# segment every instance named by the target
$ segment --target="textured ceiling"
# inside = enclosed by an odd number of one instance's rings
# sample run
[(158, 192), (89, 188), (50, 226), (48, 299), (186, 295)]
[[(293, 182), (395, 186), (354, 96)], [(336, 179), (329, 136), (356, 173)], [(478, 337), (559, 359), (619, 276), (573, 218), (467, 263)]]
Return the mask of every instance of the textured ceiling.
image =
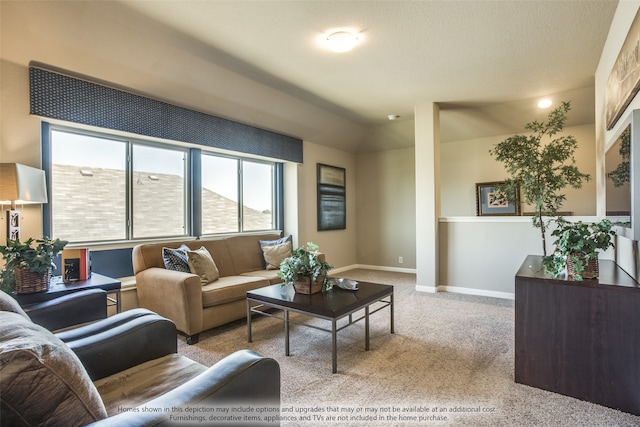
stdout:
[[(521, 131), (537, 114), (533, 101), (542, 96), (552, 96), (556, 101), (571, 100), (574, 108), (570, 115), (570, 124), (594, 123), (594, 75), (617, 3), (611, 0), (565, 1), (213, 1), (122, 1), (121, 4), (207, 46), (217, 64), (364, 127), (363, 138), (371, 138), (365, 150), (361, 140), (344, 149), (351, 151), (396, 148), (413, 145), (410, 129), (414, 105), (427, 102), (439, 102), (442, 110), (441, 132), (443, 141), (466, 139)], [(323, 46), (322, 39), (329, 30), (353, 27), (361, 33), (361, 43), (351, 52), (339, 54), (331, 52)], [(392, 124), (385, 118), (389, 114), (400, 114), (400, 120)], [(270, 108), (266, 99), (265, 104), (256, 108)], [(308, 140), (308, 135), (294, 135)]]

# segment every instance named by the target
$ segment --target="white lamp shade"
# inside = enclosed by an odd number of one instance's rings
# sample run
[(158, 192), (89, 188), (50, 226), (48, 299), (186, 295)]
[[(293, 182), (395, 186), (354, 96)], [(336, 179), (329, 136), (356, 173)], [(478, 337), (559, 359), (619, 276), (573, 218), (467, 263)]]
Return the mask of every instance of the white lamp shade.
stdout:
[(40, 203), (48, 203), (47, 195), (45, 173), (43, 170), (15, 163), (0, 163), (0, 203), (7, 203), (13, 202), (17, 204)]

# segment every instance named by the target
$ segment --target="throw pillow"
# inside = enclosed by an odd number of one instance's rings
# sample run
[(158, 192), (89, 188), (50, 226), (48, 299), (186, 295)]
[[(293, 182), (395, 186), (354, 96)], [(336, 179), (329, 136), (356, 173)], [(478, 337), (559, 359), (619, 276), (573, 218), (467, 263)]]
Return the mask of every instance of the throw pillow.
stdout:
[(190, 248), (183, 244), (178, 249), (174, 249), (165, 247), (162, 248), (162, 253), (164, 264), (166, 269), (190, 273), (190, 269), (188, 263), (187, 255), (186, 251)]
[(265, 262), (265, 269), (270, 270), (279, 269), (281, 263), (284, 259), (292, 256), (292, 236), (290, 235), (280, 239), (269, 241), (259, 240)]
[(12, 312), (0, 312), (0, 378), (2, 378), (2, 392), (0, 396), (0, 407), (2, 415), (2, 425), (43, 425), (82, 426), (107, 417), (106, 409), (95, 387), (75, 353), (58, 338), (42, 327), (34, 324), (20, 315)]
[(190, 270), (190, 272), (199, 276), (203, 285), (213, 282), (219, 278), (219, 271), (212, 257), (206, 248), (204, 246), (199, 249), (187, 251), (188, 263)]

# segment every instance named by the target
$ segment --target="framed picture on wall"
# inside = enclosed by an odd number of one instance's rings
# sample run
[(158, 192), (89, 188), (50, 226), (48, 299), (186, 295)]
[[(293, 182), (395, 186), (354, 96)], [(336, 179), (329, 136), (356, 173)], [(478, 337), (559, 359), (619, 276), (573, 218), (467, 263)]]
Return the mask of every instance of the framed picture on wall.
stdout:
[(486, 182), (486, 183), (476, 183), (476, 204), (478, 216), (515, 216), (520, 215), (520, 200), (518, 191), (513, 197), (508, 197), (507, 193), (495, 189), (505, 182)]
[(317, 231), (346, 229), (346, 172), (344, 168), (321, 164), (317, 164)]
[(614, 126), (640, 89), (640, 63), (638, 56), (640, 48), (640, 10), (638, 10), (634, 19), (607, 81), (605, 96), (605, 102), (606, 124), (607, 130), (611, 130)]

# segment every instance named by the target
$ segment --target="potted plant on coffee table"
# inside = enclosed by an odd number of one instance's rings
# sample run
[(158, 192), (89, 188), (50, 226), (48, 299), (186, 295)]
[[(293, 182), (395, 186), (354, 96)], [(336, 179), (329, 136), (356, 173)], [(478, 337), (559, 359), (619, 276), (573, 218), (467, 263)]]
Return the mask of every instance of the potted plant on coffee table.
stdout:
[(566, 268), (568, 276), (576, 280), (591, 279), (597, 278), (599, 274), (598, 263), (598, 253), (613, 246), (612, 240), (616, 233), (611, 230), (612, 224), (609, 220), (604, 219), (597, 223), (586, 224), (581, 221), (575, 222), (569, 222), (560, 217), (556, 220), (557, 228), (550, 234), (556, 237), (554, 253), (544, 258), (543, 262), (546, 272), (556, 276)]
[(296, 293), (311, 294), (326, 290), (328, 282), (327, 277), (328, 271), (334, 267), (324, 260), (324, 254), (318, 252), (318, 246), (312, 242), (308, 242), (305, 247), (298, 248), (294, 250), (292, 256), (284, 259), (281, 263), (278, 275), (283, 281), (283, 286), (288, 285), (293, 285)]
[(8, 240), (7, 245), (0, 247), (0, 252), (5, 262), (0, 278), (2, 290), (6, 292), (30, 293), (48, 290), (52, 270), (55, 266), (53, 260), (60, 252), (68, 242), (58, 239), (53, 240), (45, 236), (37, 240), (30, 238), (23, 242), (19, 240)]

